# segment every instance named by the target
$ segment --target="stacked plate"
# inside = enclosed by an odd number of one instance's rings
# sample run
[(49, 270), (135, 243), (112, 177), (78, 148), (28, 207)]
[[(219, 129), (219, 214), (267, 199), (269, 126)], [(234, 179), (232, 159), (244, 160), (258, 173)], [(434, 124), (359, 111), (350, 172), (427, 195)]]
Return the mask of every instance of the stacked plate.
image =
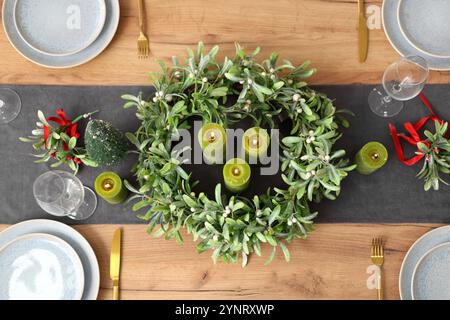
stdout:
[(27, 221), (12, 226), (0, 233), (0, 300), (95, 300), (98, 294), (100, 282), (100, 275), (98, 262), (93, 250), (85, 238), (71, 227), (56, 221), (40, 219)]
[(108, 45), (114, 37), (118, 26), (120, 15), (120, 8), (118, 0), (27, 0), (4, 0), (2, 16), (5, 32), (9, 40), (16, 50), (26, 58), (35, 63), (46, 67), (57, 68), (67, 68), (76, 66), (87, 62), (99, 55)]
[(423, 236), (414, 243), (405, 256), (400, 272), (399, 283), (400, 297), (404, 300), (450, 300), (450, 226), (447, 226), (435, 229)]
[(426, 59), (430, 68), (436, 70), (450, 70), (450, 18), (450, 1), (446, 0), (435, 0), (431, 1), (415, 0), (385, 0), (383, 3), (382, 13), (384, 30), (392, 46), (403, 56), (412, 55), (419, 55)]

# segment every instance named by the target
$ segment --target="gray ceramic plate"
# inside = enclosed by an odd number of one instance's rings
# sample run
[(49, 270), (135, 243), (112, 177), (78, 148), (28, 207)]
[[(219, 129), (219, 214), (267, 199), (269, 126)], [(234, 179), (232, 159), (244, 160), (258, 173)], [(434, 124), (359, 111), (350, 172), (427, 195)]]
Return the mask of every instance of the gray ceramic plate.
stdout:
[(84, 274), (81, 261), (74, 249), (66, 242), (52, 235), (38, 233), (34, 233), (19, 237), (0, 248), (0, 300), (80, 300), (83, 294), (84, 280)]
[(35, 220), (30, 220), (16, 224), (0, 232), (0, 247), (3, 247), (4, 245), (21, 236), (33, 233), (44, 233), (56, 236), (71, 245), (78, 255), (83, 266), (85, 283), (84, 285), (83, 300), (93, 300), (97, 299), (100, 283), (100, 274), (98, 262), (94, 252), (92, 248), (83, 236), (74, 229), (67, 225), (56, 221), (44, 219), (37, 219)]
[(426, 54), (437, 57), (450, 58), (450, 1), (446, 0), (434, 0), (430, 1), (416, 0), (400, 0), (398, 8), (398, 19), (400, 28), (404, 35), (411, 45)]
[(21, 37), (14, 23), (14, 14), (15, 0), (4, 0), (2, 13), (3, 25), (7, 36), (10, 42), (17, 51), (27, 59), (39, 65), (52, 68), (67, 68), (77, 66), (85, 63), (91, 60), (97, 56), (106, 48), (113, 38), (117, 29), (120, 17), (120, 8), (118, 0), (105, 0), (106, 10), (106, 17), (105, 24), (101, 33), (92, 44), (85, 49), (73, 55), (59, 56), (50, 55), (37, 51), (28, 45)]
[(106, 15), (106, 8), (104, 0), (61, 0), (57, 1), (51, 0), (16, 0), (14, 12), (14, 20), (16, 28), (22, 38), (28, 45), (41, 53), (60, 56), (74, 54), (88, 47), (98, 36), (102, 30), (105, 23)]
[(415, 55), (421, 56), (426, 59), (430, 69), (435, 70), (450, 70), (450, 58), (443, 58), (429, 55), (416, 48), (407, 40), (401, 30), (397, 14), (399, 4), (401, 0), (384, 0), (382, 10), (383, 25), (385, 33), (389, 41), (395, 50), (402, 56)]
[(427, 233), (417, 240), (410, 248), (405, 256), (400, 270), (399, 281), (399, 290), (401, 299), (406, 300), (412, 300), (411, 288), (414, 270), (421, 258), (430, 250), (439, 245), (450, 241), (450, 226), (445, 226), (443, 227), (437, 228)]
[(446, 243), (439, 245), (427, 252), (419, 261), (414, 271), (411, 289), (412, 297), (415, 300), (450, 300), (450, 243)]

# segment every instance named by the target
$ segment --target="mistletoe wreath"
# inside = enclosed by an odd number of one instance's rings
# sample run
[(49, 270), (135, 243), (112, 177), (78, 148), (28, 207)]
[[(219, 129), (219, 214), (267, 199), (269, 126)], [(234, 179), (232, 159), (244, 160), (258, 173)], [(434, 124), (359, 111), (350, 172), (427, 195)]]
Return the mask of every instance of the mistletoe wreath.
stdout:
[[(220, 48), (216, 46), (204, 54), (204, 44), (199, 43), (197, 53), (188, 48), (187, 65), (181, 65), (175, 56), (171, 68), (161, 62), (162, 72), (154, 78), (155, 94), (149, 101), (143, 100), (142, 96), (124, 95), (125, 108), (136, 107), (136, 117), (142, 122), (135, 134), (128, 133), (127, 137), (136, 146), (139, 157), (134, 169), (140, 188), (135, 188), (126, 181), (127, 187), (135, 193), (133, 210), (148, 209), (140, 218), (149, 221), (148, 233), (183, 242), (180, 230), (184, 226), (197, 242), (198, 253), (213, 249), (212, 258), (214, 262), (219, 258), (226, 262), (237, 262), (240, 256), (244, 267), (251, 252), (261, 256), (261, 243), (269, 243), (273, 248), (267, 263), (275, 257), (277, 247), (281, 248), (287, 261), (291, 258), (286, 245), (296, 238), (305, 238), (312, 229), (313, 221), (317, 214), (310, 212), (309, 202), (326, 198), (334, 200), (339, 194), (341, 181), (354, 168), (345, 157), (345, 150), (333, 150), (334, 143), (342, 136), (338, 131), (339, 126), (348, 127), (348, 121), (342, 117), (344, 110), (336, 110), (331, 100), (324, 95), (309, 88), (303, 80), (316, 71), (308, 68), (309, 61), (297, 67), (288, 61), (277, 65), (278, 55), (274, 54), (260, 64), (255, 59), (260, 50), (256, 49), (252, 54), (248, 54), (236, 43), (236, 56), (232, 59), (225, 58), (223, 63), (218, 63), (215, 58)], [(182, 167), (180, 155), (184, 150), (172, 150), (172, 139), (179, 135), (179, 129), (189, 127), (188, 118), (201, 116), (204, 122), (215, 122), (227, 127), (246, 118), (251, 118), (255, 126), (277, 127), (276, 117), (283, 112), (287, 113), (291, 124), (290, 135), (283, 138), (280, 145), (282, 149), (281, 166), (283, 181), (287, 184), (287, 189), (269, 188), (266, 193), (249, 199), (240, 195), (228, 197), (222, 193), (222, 187), (220, 183), (215, 187), (215, 196), (212, 200), (203, 191), (197, 195), (194, 190), (196, 184)], [(226, 100), (232, 96), (237, 97), (237, 101), (231, 106), (226, 106)]]

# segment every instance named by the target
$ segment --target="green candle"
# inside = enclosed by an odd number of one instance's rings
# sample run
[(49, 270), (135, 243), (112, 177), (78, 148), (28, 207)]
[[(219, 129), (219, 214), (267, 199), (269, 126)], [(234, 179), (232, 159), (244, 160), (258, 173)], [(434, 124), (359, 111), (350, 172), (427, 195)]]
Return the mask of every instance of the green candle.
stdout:
[(360, 174), (368, 175), (374, 172), (384, 166), (388, 159), (388, 153), (384, 145), (378, 142), (369, 142), (362, 147), (360, 151), (356, 154), (355, 161), (357, 165), (356, 169)]
[(219, 163), (223, 163), (224, 155), (226, 151), (226, 132), (224, 128), (220, 125), (215, 123), (205, 123), (199, 131), (198, 136), (198, 140), (203, 152), (203, 154), (208, 163), (212, 164)]
[(223, 168), (223, 176), (226, 188), (233, 193), (237, 193), (243, 191), (248, 187), (250, 180), (251, 174), (251, 170), (249, 164), (245, 161), (239, 158), (233, 158), (226, 162)]
[(112, 172), (103, 172), (96, 178), (95, 183), (95, 189), (98, 195), (106, 201), (111, 204), (119, 204), (124, 202), (128, 194), (127, 190), (122, 182), (122, 180), (116, 173)]
[(266, 130), (258, 127), (254, 127), (245, 131), (243, 138), (242, 144), (245, 151), (246, 157), (250, 163), (256, 163), (257, 160), (262, 158), (262, 157), (267, 155), (267, 151), (270, 143), (270, 139), (269, 135)]

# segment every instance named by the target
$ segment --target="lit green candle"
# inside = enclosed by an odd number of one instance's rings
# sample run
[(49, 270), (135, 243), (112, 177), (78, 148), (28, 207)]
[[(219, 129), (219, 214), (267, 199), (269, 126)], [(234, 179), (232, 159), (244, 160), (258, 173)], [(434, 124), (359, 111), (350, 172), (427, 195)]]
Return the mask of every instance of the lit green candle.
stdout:
[(250, 180), (251, 174), (251, 170), (249, 164), (245, 160), (238, 158), (233, 158), (226, 162), (223, 168), (223, 176), (225, 185), (228, 190), (234, 193), (242, 192), (248, 187)]
[(111, 204), (119, 204), (124, 202), (127, 198), (128, 192), (121, 179), (116, 173), (112, 172), (103, 172), (96, 178), (95, 183), (95, 189), (98, 195), (106, 201)]
[(254, 127), (245, 131), (243, 138), (242, 144), (246, 155), (246, 159), (252, 163), (256, 163), (257, 160), (267, 155), (267, 151), (270, 143), (270, 139), (269, 135), (266, 130), (258, 127)]
[(203, 154), (208, 163), (213, 164), (219, 163), (223, 163), (224, 155), (226, 151), (226, 132), (224, 128), (220, 125), (215, 123), (206, 123), (201, 128), (198, 133), (198, 140), (203, 152)]
[(378, 142), (369, 142), (362, 147), (356, 155), (355, 162), (357, 166), (356, 170), (361, 174), (368, 175), (374, 172), (384, 166), (388, 159), (388, 153), (384, 145)]

